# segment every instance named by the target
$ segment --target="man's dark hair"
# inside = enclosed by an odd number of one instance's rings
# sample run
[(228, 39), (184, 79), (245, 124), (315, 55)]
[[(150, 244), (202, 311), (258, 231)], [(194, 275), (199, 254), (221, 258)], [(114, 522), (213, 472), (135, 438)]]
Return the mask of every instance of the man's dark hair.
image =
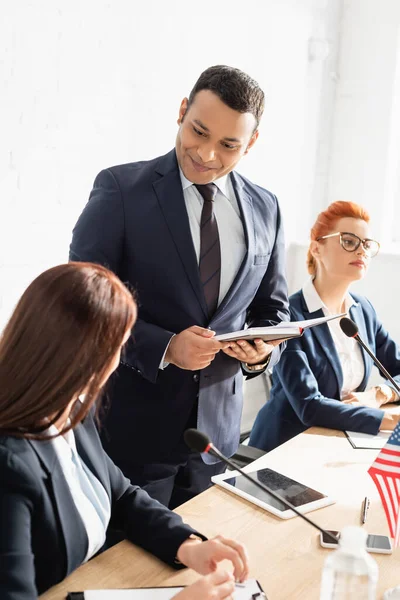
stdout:
[(216, 94), (227, 106), (241, 113), (249, 113), (253, 114), (256, 120), (256, 128), (258, 127), (264, 108), (264, 94), (256, 81), (239, 69), (223, 65), (211, 66), (203, 72), (200, 76), (189, 95), (188, 108), (192, 103), (197, 93), (203, 90), (209, 90)]

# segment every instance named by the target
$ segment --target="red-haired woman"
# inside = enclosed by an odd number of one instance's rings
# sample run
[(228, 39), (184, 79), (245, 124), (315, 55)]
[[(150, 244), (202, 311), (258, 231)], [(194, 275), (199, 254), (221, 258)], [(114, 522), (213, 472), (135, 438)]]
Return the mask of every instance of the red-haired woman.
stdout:
[(0, 340), (0, 600), (31, 600), (61, 580), (103, 548), (108, 526), (121, 530), (127, 538), (173, 566), (189, 566), (205, 576), (178, 594), (175, 599), (186, 600), (231, 597), (234, 586), (233, 576), (215, 569), (218, 562), (226, 557), (233, 562), (236, 577), (241, 580), (247, 576), (248, 565), (244, 548), (234, 541), (220, 537), (209, 540), (182, 522), (181, 518), (151, 498), (137, 486), (132, 486), (103, 450), (93, 420), (93, 407), (101, 389), (119, 362), (121, 351), (136, 320), (136, 306), (131, 294), (114, 274), (100, 266), (88, 263), (71, 263), (50, 269), (38, 277), (23, 294)]
[[(268, 451), (283, 443), (309, 427), (316, 426), (375, 434), (381, 429), (393, 429), (400, 418), (381, 407), (399, 399), (389, 380), (381, 385), (367, 388), (373, 362), (352, 338), (347, 338), (340, 328), (339, 319), (307, 330), (301, 338), (290, 340), (273, 374), (273, 383), (270, 400), (259, 412), (250, 437), (250, 444)], [(364, 297), (349, 293), (350, 284), (365, 277), (370, 261), (379, 252), (379, 243), (370, 238), (368, 213), (359, 205), (350, 202), (336, 201), (320, 214), (312, 229), (307, 262), (311, 277), (304, 287), (290, 298), (291, 316), (292, 321), (308, 319), (346, 312), (358, 326), (361, 336), (394, 378), (400, 383), (400, 349), (384, 329), (371, 303)]]

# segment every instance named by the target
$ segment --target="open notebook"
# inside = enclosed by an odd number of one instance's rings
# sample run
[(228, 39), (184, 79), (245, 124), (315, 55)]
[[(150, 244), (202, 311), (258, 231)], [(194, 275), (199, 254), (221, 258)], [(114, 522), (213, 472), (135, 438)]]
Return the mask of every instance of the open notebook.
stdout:
[(288, 339), (301, 336), (305, 329), (323, 324), (331, 320), (346, 316), (345, 313), (295, 322), (282, 322), (275, 326), (259, 327), (255, 327), (233, 332), (217, 335), (214, 338), (219, 341), (226, 341), (242, 339), (249, 340), (259, 338), (265, 341), (270, 341)]
[(353, 448), (358, 449), (382, 449), (388, 440), (393, 431), (381, 431), (376, 435), (372, 435), (363, 433), (359, 433), (350, 431), (344, 431), (349, 441)]
[[(67, 597), (67, 600), (171, 600), (177, 594), (185, 588), (182, 587), (161, 587), (157, 588), (120, 589), (98, 590), (89, 590), (82, 592), (70, 592)], [(267, 597), (256, 579), (249, 579), (243, 584), (236, 584), (236, 588), (233, 596), (234, 600), (252, 600), (255, 596), (260, 600), (267, 600)]]

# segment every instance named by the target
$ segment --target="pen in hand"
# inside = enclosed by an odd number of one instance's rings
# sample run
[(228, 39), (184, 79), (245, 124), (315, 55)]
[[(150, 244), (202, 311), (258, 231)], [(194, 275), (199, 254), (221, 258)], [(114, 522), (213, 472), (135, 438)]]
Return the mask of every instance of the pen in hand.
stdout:
[(367, 497), (366, 496), (363, 502), (362, 501), (360, 520), (361, 520), (361, 524), (365, 524), (367, 517), (367, 513), (369, 508), (370, 502), (369, 498)]

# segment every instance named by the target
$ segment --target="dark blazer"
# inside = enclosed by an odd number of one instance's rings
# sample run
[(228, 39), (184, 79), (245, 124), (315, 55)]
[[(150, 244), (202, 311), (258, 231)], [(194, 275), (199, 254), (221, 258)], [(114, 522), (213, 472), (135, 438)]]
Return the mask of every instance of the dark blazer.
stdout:
[[(113, 459), (153, 463), (161, 461), (177, 446), (198, 398), (198, 425), (225, 454), (231, 455), (237, 450), (242, 406), (242, 373), (240, 363), (220, 352), (208, 368), (197, 372), (180, 369), (172, 365), (161, 371), (159, 365), (171, 336), (193, 325), (212, 328), (218, 334), (242, 329), (246, 322), (251, 326), (274, 324), (289, 318), (286, 283), (284, 273), (284, 245), (280, 213), (276, 197), (234, 172), (231, 176), (244, 227), (247, 251), (233, 284), (210, 321), (208, 317), (183, 194), (175, 150), (166, 155), (150, 161), (117, 166), (103, 171), (97, 176), (89, 200), (74, 229), (70, 252), (70, 260), (98, 262), (108, 267), (138, 291), (139, 317), (122, 363), (114, 380), (111, 408), (106, 421), (107, 447)], [(271, 366), (279, 359), (281, 348), (273, 352)], [(215, 462), (210, 456), (206, 461)]]
[[(59, 463), (50, 442), (44, 441), (32, 441), (2, 436), (0, 442), (0, 600), (32, 600), (52, 586), (61, 581), (82, 563), (86, 555), (88, 542), (85, 528), (74, 503)], [(149, 497), (146, 492), (132, 485), (104, 452), (91, 416), (75, 428), (77, 450), (81, 458), (103, 485), (111, 501), (111, 525), (124, 531), (128, 539), (173, 566), (178, 547), (195, 531), (183, 523), (180, 517)]]
[[(274, 370), (270, 399), (258, 413), (250, 438), (250, 445), (269, 451), (310, 427), (315, 426), (377, 434), (383, 417), (383, 410), (363, 406), (347, 405), (340, 402), (343, 378), (339, 357), (327, 324), (305, 330), (303, 336), (289, 341), (279, 363)], [(356, 304), (350, 308), (350, 318), (355, 321), (359, 329), (360, 336), (400, 385), (400, 348), (390, 337), (380, 322), (372, 305), (365, 297), (352, 294)], [(290, 297), (291, 317), (293, 321), (320, 317), (324, 316), (322, 310), (308, 312), (302, 292), (300, 291)], [(364, 377), (357, 391), (364, 391), (368, 382), (373, 364), (372, 359), (362, 350), (365, 369)], [(385, 381), (386, 385), (392, 386), (389, 381)]]

